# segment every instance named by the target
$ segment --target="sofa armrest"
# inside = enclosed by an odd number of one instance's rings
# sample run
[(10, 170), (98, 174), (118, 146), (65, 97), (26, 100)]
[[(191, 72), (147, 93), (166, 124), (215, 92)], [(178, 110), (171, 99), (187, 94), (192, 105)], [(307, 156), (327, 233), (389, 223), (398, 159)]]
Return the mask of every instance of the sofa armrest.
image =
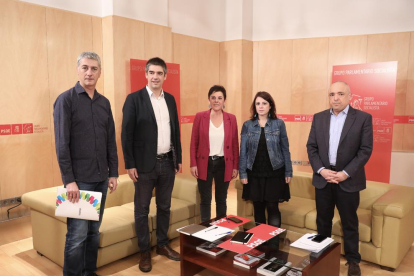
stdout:
[(53, 217), (61, 221), (66, 223), (66, 217), (56, 217), (55, 214), (56, 204), (57, 188), (62, 186), (55, 186), (57, 187), (52, 187), (44, 189), (34, 191), (26, 193), (22, 195), (22, 204), (31, 208), (32, 209), (45, 214), (51, 217)]
[(414, 208), (414, 200), (413, 202), (414, 194), (414, 188), (410, 187), (401, 186), (389, 184), (393, 186), (390, 190), (374, 202), (372, 208), (373, 215), (378, 216), (387, 216), (397, 218), (402, 218)]
[(412, 230), (414, 226), (414, 203), (412, 199), (414, 198), (414, 188), (389, 184), (392, 186), (388, 192), (375, 201), (372, 207), (372, 244), (381, 248), (381, 255), (380, 259), (381, 265), (394, 268), (397, 268), (414, 241), (414, 233)]
[(174, 187), (172, 193), (172, 197), (194, 203), (195, 205), (195, 214), (196, 216), (200, 215), (200, 198), (198, 190), (197, 181), (193, 176), (184, 174), (177, 174), (175, 180)]

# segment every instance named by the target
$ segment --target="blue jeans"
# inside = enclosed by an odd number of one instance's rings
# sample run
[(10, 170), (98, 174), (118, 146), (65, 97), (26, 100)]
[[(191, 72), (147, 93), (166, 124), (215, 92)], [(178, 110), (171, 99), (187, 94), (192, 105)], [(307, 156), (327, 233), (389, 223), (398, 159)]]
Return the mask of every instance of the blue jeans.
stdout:
[(155, 197), (157, 209), (157, 216), (156, 229), (157, 243), (158, 247), (163, 247), (168, 244), (169, 240), (167, 235), (170, 221), (170, 212), (172, 191), (173, 189), (175, 177), (175, 171), (173, 161), (170, 159), (165, 159), (161, 160), (157, 160), (155, 166), (152, 171), (145, 173), (142, 172), (138, 173), (138, 182), (135, 183), (135, 196), (134, 200), (135, 226), (138, 239), (138, 244), (141, 252), (150, 251), (150, 239), (148, 221), (149, 208), (152, 197), (152, 192), (155, 187)]
[(99, 221), (93, 221), (71, 218), (67, 218), (67, 230), (64, 257), (64, 263), (63, 272), (64, 276), (81, 276), (93, 273), (97, 270), (96, 266), (100, 235), (99, 230), (101, 223), (105, 206), (106, 197), (108, 186), (108, 180), (100, 182), (89, 183), (81, 182), (77, 182), (79, 190), (84, 190), (100, 192), (102, 193), (100, 212), (100, 217)]

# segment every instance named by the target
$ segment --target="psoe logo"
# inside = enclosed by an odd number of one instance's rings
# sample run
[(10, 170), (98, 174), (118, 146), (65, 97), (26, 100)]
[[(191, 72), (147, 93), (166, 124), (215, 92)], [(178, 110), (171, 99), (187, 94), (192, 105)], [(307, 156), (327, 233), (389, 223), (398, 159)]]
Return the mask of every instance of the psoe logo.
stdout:
[(0, 125), (0, 135), (11, 135), (12, 131), (11, 125)]
[(22, 134), (22, 124), (12, 124), (12, 134), (14, 135), (18, 134)]
[(23, 134), (32, 134), (33, 132), (33, 123), (26, 123), (28, 124), (23, 124)]
[(354, 94), (352, 94), (352, 98), (350, 102), (350, 105), (355, 109), (359, 110), (363, 110), (363, 101), (361, 96)]

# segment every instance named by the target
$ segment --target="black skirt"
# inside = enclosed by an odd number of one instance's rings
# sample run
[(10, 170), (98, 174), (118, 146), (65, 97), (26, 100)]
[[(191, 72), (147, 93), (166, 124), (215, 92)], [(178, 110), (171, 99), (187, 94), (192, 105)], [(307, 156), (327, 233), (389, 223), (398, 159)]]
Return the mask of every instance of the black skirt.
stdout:
[(280, 202), (289, 201), (290, 197), (290, 190), (289, 186), (285, 181), (284, 167), (280, 168), (282, 169), (277, 170), (278, 174), (274, 176), (270, 177), (258, 177), (248, 176), (248, 184), (243, 185), (243, 189), (242, 198), (246, 200), (265, 202)]

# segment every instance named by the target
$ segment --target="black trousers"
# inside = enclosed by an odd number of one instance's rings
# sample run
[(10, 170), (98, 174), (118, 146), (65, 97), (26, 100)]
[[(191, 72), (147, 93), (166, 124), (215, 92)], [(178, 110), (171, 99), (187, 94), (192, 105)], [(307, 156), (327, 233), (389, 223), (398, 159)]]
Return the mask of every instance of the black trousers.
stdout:
[(343, 235), (345, 258), (349, 261), (360, 262), (361, 258), (359, 251), (359, 234), (358, 227), (359, 223), (357, 215), (357, 211), (360, 201), (360, 192), (346, 192), (341, 189), (338, 184), (329, 183), (322, 189), (315, 189), (317, 213), (317, 229), (319, 234), (329, 237), (332, 235), (332, 222), (334, 215), (334, 209), (336, 205), (339, 212), (344, 236)]
[(216, 215), (217, 217), (221, 217), (226, 216), (227, 206), (226, 202), (227, 198), (227, 193), (229, 185), (229, 182), (224, 182), (225, 166), (225, 162), (224, 158), (220, 158), (215, 160), (209, 159), (208, 163), (207, 176), (206, 180), (197, 179), (200, 196), (200, 206), (201, 222), (205, 221), (210, 220), (211, 216), (212, 187), (213, 178), (214, 178), (215, 186)]
[(175, 171), (172, 159), (170, 158), (166, 158), (161, 160), (157, 160), (155, 166), (151, 172), (147, 173), (138, 173), (138, 180), (135, 184), (134, 211), (135, 217), (135, 229), (137, 234), (139, 247), (141, 252), (150, 251), (150, 240), (148, 222), (149, 206), (152, 198), (152, 194), (154, 187), (156, 190), (157, 224), (156, 233), (157, 239), (157, 245), (160, 247), (167, 245), (169, 241), (167, 234), (169, 227), (170, 216), (171, 198), (175, 177)]

